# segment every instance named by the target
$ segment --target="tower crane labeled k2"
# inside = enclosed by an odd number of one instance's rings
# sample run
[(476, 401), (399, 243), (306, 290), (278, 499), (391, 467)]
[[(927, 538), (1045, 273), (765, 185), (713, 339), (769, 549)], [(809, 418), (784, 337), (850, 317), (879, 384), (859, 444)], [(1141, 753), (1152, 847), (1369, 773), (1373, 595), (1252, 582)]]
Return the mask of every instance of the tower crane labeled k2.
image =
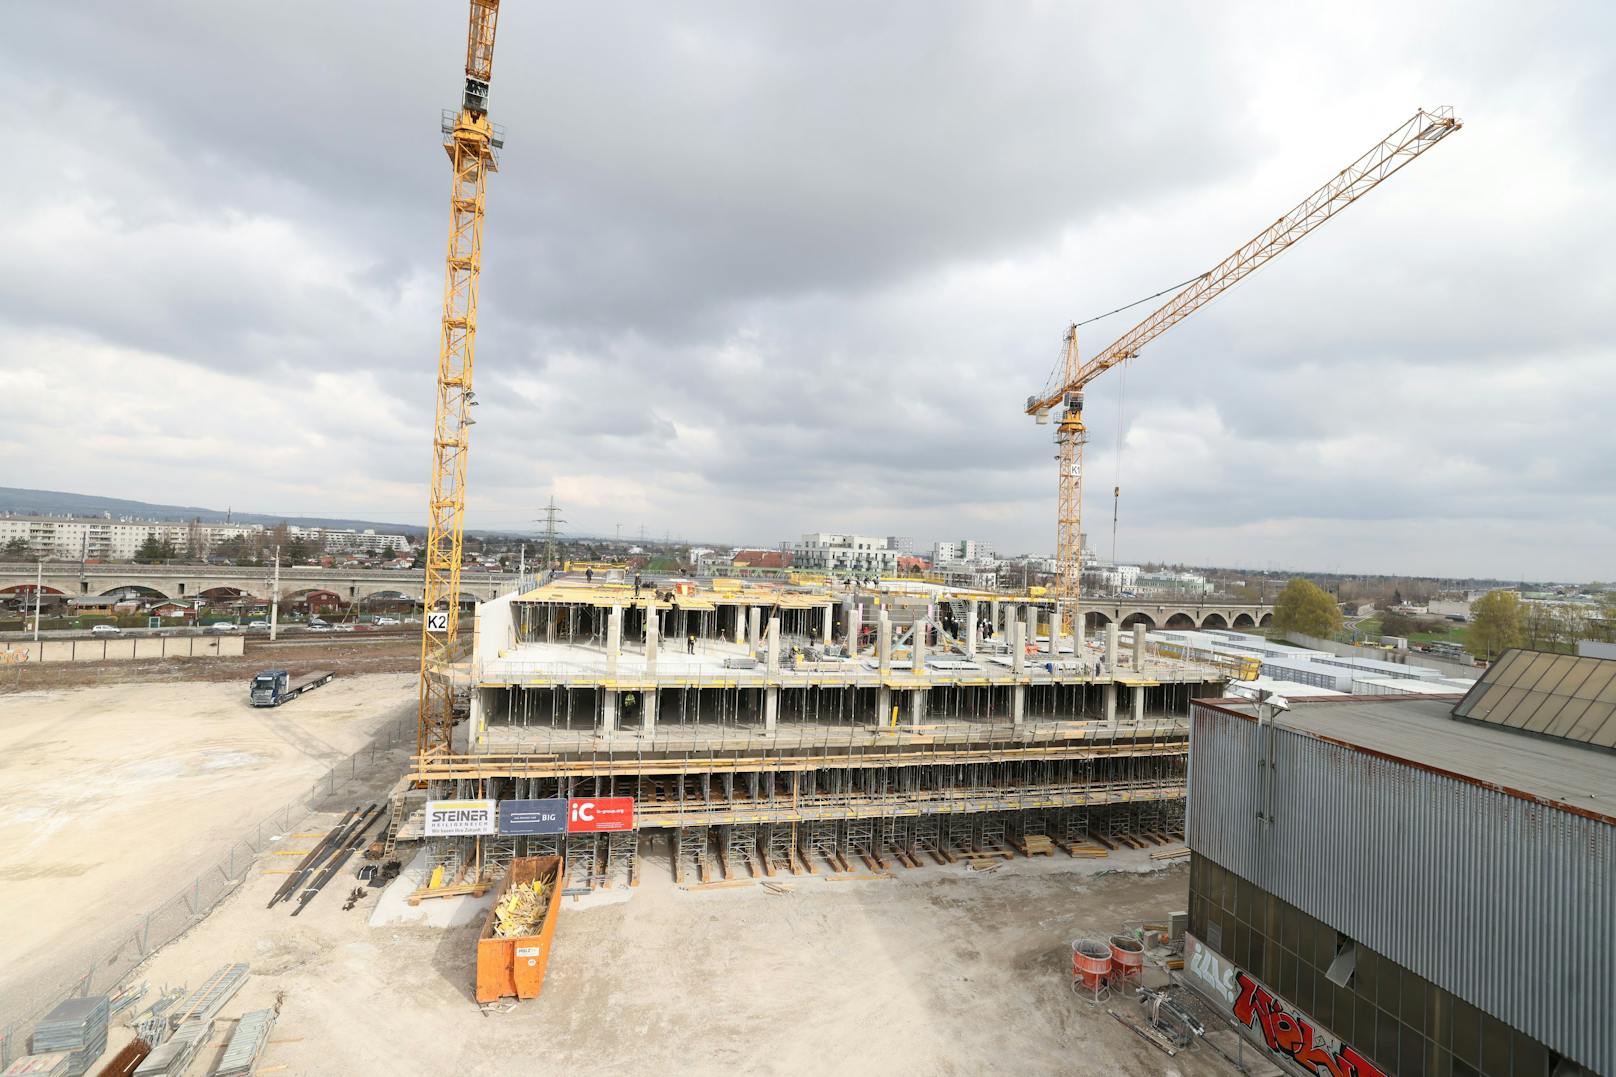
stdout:
[(499, 0), (471, 0), (462, 104), (457, 111), (444, 111), (442, 143), (452, 163), (453, 180), (440, 344), (428, 533), (424, 561), (424, 604), (419, 701), (418, 751), (423, 754), (449, 751), (452, 741), (454, 692), (451, 671), (458, 628), (464, 509), (472, 407), (477, 406), (472, 386), (487, 174), (497, 170), (497, 153), (504, 141), (489, 120), (487, 110)]
[(1076, 324), (1067, 330), (1058, 386), (1028, 398), (1025, 411), (1043, 425), (1054, 411), (1059, 413), (1056, 435), (1059, 469), (1055, 595), (1062, 630), (1069, 629), (1070, 619), (1080, 615), (1082, 536), (1081, 507), (1083, 451), (1087, 436), (1083, 421), (1084, 387), (1104, 371), (1136, 357), (1144, 346), (1200, 309), (1461, 127), (1449, 106), (1430, 111), (1421, 109), (1379, 143), (1217, 265), (1191, 281), (1136, 326), (1084, 362), (1079, 356)]

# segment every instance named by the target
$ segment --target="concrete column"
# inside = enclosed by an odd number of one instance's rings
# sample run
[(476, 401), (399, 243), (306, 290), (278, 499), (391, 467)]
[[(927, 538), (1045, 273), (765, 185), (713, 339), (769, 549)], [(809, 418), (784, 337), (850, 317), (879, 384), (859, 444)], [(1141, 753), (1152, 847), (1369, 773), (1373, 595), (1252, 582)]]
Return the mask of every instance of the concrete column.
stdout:
[(1012, 687), (1011, 694), (1011, 713), (1013, 728), (1019, 729), (1024, 725), (1025, 719), (1026, 695), (1026, 686), (1022, 684), (1017, 684)]
[(821, 643), (828, 645), (832, 639), (834, 614), (834, 608), (833, 604), (827, 604), (822, 611)]
[(925, 667), (927, 646), (927, 621), (918, 619), (913, 625), (912, 634), (912, 671), (917, 674), (923, 671)]
[(1132, 702), (1133, 720), (1137, 723), (1142, 722), (1144, 718), (1145, 690), (1143, 685), (1136, 684), (1132, 689)]
[(975, 600), (967, 601), (965, 629), (965, 654), (967, 658), (973, 658), (977, 655), (978, 635), (978, 604)]
[(917, 727), (922, 724), (926, 713), (926, 689), (916, 689), (910, 692), (911, 728)]
[(1023, 639), (1023, 645), (1036, 646), (1038, 623), (1038, 614), (1037, 607), (1029, 603), (1023, 607), (1023, 613), (1025, 628)]
[(1058, 653), (1061, 625), (1060, 607), (1056, 606), (1048, 620), (1048, 629), (1045, 650), (1052, 657)]
[(989, 622), (992, 627), (993, 634), (997, 636), (1001, 634), (1001, 602), (997, 599), (991, 599), (989, 605)]
[(1018, 674), (1024, 672), (1025, 660), (1025, 649), (1024, 642), (1025, 623), (1017, 617), (1011, 622), (1009, 643), (1011, 651), (1012, 665), (1012, 671)]
[(609, 673), (616, 673), (622, 645), (622, 633), (623, 611), (621, 606), (613, 605), (610, 610), (607, 637), (607, 668)]
[(554, 644), (556, 636), (556, 628), (557, 610), (551, 609), (547, 612), (546, 635), (546, 641)]
[(862, 631), (862, 607), (855, 601), (850, 606), (847, 620), (848, 624), (847, 644), (849, 655), (856, 657), (860, 652), (860, 638)]
[(877, 713), (875, 725), (877, 729), (887, 729), (891, 721), (892, 699), (892, 690), (884, 684), (877, 688)]
[(755, 654), (760, 648), (761, 642), (761, 607), (747, 607), (748, 634), (747, 638), (749, 651)]
[(617, 729), (618, 706), (618, 692), (611, 690), (602, 689), (603, 702), (601, 731), (608, 734), (612, 733)]
[(765, 733), (777, 733), (779, 699), (779, 688), (775, 686), (770, 686), (765, 689), (764, 708), (764, 717)]
[(771, 675), (779, 673), (781, 652), (780, 637), (780, 620), (777, 615), (771, 617), (768, 622), (767, 637), (766, 671)]
[(658, 716), (659, 702), (657, 693), (654, 686), (642, 695), (643, 736), (649, 737), (654, 735)]
[(1137, 672), (1143, 669), (1145, 655), (1146, 629), (1143, 623), (1137, 623), (1133, 626), (1132, 655), (1133, 669)]
[(645, 606), (645, 637), (644, 650), (646, 669), (649, 674), (655, 674), (659, 640), (659, 628), (658, 613), (653, 601)]
[(884, 607), (880, 610), (877, 626), (876, 648), (879, 670), (883, 677), (890, 672), (891, 652), (891, 625)]
[(1104, 714), (1105, 722), (1109, 725), (1116, 725), (1117, 686), (1113, 680), (1105, 684), (1103, 690)]
[(1114, 675), (1117, 667), (1119, 648), (1119, 629), (1114, 620), (1107, 623), (1105, 654), (1105, 669), (1107, 674)]
[(1073, 624), (1072, 633), (1074, 656), (1080, 660), (1084, 658), (1085, 627), (1083, 614), (1080, 604), (1073, 609)]
[(482, 707), (480, 691), (474, 690), (470, 692), (468, 719), (468, 744), (474, 749), (484, 743), (486, 731), (486, 716)]

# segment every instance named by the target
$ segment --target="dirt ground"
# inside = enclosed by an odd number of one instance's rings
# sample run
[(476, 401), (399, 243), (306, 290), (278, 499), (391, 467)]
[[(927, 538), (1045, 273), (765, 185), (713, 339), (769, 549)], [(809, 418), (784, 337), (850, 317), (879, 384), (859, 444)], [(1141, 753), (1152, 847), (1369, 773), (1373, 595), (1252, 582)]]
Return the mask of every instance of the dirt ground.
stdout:
[(248, 638), (243, 656), (216, 658), (180, 658), (84, 663), (39, 663), (0, 667), (0, 708), (8, 694), (46, 689), (108, 684), (199, 681), (229, 681), (244, 684), (256, 673), (267, 668), (284, 668), (292, 670), (326, 669), (348, 674), (419, 671), (420, 637), (415, 633), (396, 633), (365, 635), (296, 636), (271, 643), (266, 639)]
[[(1187, 872), (1183, 865), (1147, 873), (1103, 872), (1109, 861), (1020, 861), (988, 876), (970, 875), (959, 864), (903, 872), (890, 879), (830, 882), (821, 877), (791, 878), (786, 895), (750, 887), (693, 892), (674, 886), (665, 863), (648, 856), (644, 881), (627, 900), (564, 899), (542, 996), (501, 1013), (481, 1013), (469, 994), (478, 921), (462, 927), (368, 926), (374, 892), (349, 913), (340, 908), (354, 880), (347, 870), (296, 919), (264, 906), (280, 877), (254, 877), (194, 931), (160, 954), (141, 975), (153, 985), (197, 984), (222, 964), (243, 960), (252, 966), (248, 983), (224, 1011), (199, 1069), (216, 1057), (241, 1013), (280, 1001), (282, 1009), (262, 1064), (288, 1075), (372, 1072), (499, 1074), (542, 1071), (583, 1077), (630, 1074), (901, 1074), (934, 1077), (998, 1074), (1168, 1074), (1196, 1077), (1234, 1072), (1203, 1045), (1170, 1059), (1107, 1014), (1108, 1007), (1138, 1021), (1139, 1007), (1120, 995), (1097, 1007), (1069, 991), (1070, 939), (1116, 932), (1124, 920), (1158, 919), (1186, 903)], [(1153, 867), (1142, 852), (1114, 857), (1139, 872)]]
[(0, 1024), (26, 999), (18, 996), (76, 976), (117, 942), (129, 924), (174, 895), (261, 821), (307, 791), (331, 766), (367, 744), (386, 722), (414, 712), (415, 675), (389, 673), (339, 677), (329, 684), (278, 708), (252, 708), (246, 701), (247, 674), (221, 682), (143, 683), (29, 691), (0, 696), (0, 900)]

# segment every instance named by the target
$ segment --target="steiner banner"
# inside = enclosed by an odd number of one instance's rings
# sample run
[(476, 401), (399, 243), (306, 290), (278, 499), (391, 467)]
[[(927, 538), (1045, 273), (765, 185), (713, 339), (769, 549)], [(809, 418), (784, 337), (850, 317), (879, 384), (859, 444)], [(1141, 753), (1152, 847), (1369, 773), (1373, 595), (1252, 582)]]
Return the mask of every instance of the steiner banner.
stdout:
[(489, 799), (428, 801), (426, 807), (424, 834), (429, 837), (489, 835), (496, 833), (496, 801)]

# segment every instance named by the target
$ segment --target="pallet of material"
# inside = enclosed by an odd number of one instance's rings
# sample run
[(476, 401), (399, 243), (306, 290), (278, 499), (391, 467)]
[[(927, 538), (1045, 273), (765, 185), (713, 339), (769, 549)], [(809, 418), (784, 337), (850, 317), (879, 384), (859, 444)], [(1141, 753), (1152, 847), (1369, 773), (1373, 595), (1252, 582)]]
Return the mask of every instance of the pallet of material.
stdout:
[(1149, 855), (1151, 860), (1165, 860), (1182, 858), (1190, 855), (1190, 851), (1186, 846), (1170, 846), (1152, 851)]
[(200, 1049), (210, 1038), (213, 1026), (213, 1020), (190, 1020), (181, 1025), (167, 1041), (154, 1049), (135, 1071), (135, 1077), (173, 1077), (184, 1072)]
[(11, 1063), (3, 1072), (4, 1077), (66, 1077), (72, 1053), (64, 1051), (25, 1055)]
[(1012, 844), (1023, 856), (1030, 857), (1041, 855), (1053, 857), (1054, 843), (1050, 837), (1043, 835), (1034, 835), (1030, 834), (1019, 840), (1012, 839)]
[(169, 1018), (170, 1024), (176, 1029), (188, 1023), (211, 1022), (246, 981), (248, 973), (248, 965), (240, 963), (222, 966), (178, 1006)]
[(1086, 842), (1064, 842), (1060, 845), (1069, 855), (1075, 858), (1088, 858), (1095, 859), (1108, 857), (1109, 850), (1097, 844)]
[(212, 1077), (249, 1077), (255, 1070), (258, 1059), (263, 1051), (278, 1014), (272, 1007), (248, 1012), (241, 1017), (218, 1063), (212, 1072)]

